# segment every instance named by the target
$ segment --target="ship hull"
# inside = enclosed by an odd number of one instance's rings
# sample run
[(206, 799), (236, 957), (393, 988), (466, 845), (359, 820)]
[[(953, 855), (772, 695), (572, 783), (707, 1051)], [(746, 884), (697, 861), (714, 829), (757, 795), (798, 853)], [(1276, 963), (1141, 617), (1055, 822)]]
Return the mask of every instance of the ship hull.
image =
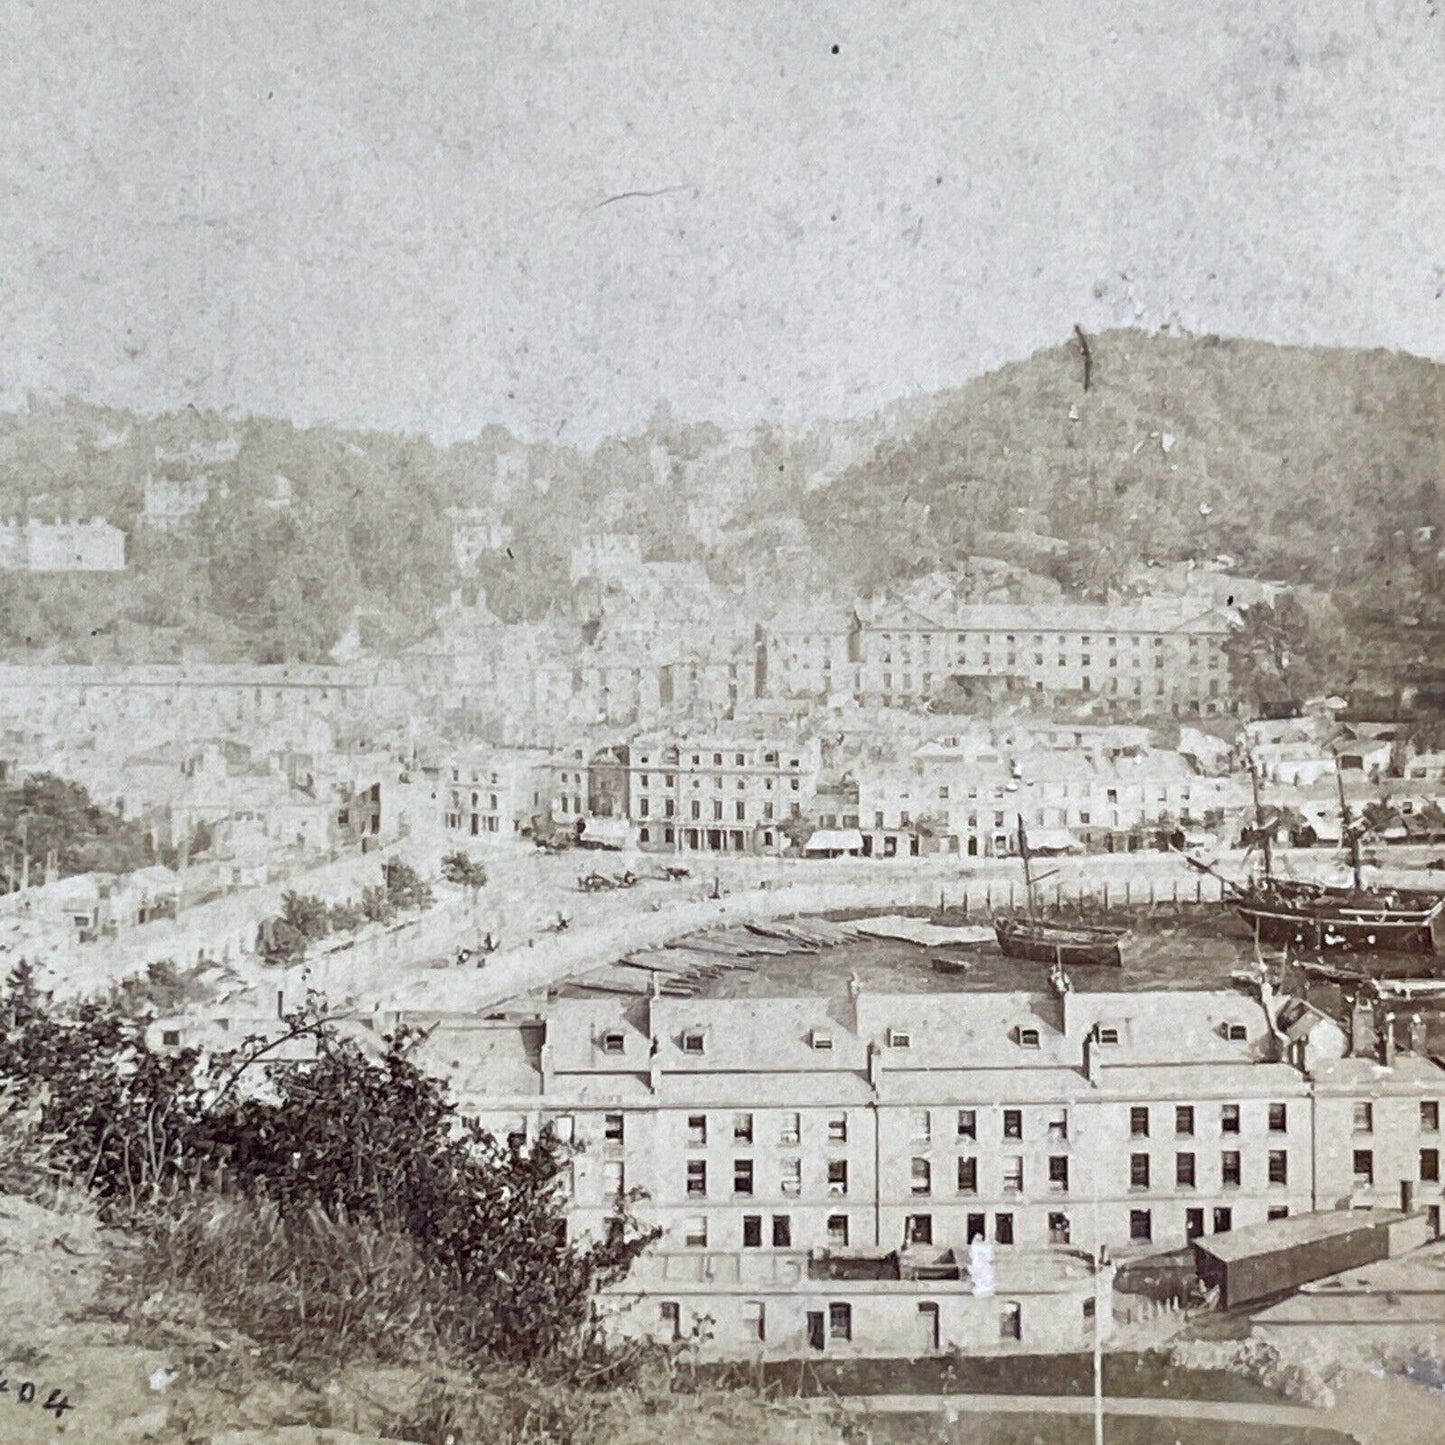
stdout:
[(1122, 931), (1076, 927), (1030, 920), (996, 919), (993, 924), (1000, 949), (1006, 957), (1065, 966), (1122, 966)]
[(1310, 906), (1281, 899), (1236, 904), (1236, 911), (1263, 944), (1282, 949), (1343, 953), (1392, 952), (1430, 955), (1437, 951), (1433, 922), (1440, 910), (1377, 910), (1331, 901)]

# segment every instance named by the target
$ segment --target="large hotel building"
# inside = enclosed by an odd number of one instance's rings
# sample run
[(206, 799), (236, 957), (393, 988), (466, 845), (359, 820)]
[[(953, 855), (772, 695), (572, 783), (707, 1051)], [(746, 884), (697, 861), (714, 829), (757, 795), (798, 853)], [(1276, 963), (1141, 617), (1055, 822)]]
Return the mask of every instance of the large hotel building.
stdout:
[[(851, 982), (836, 995), (675, 998), (653, 994), (553, 997), (532, 1018), (415, 1017), (436, 1026), (427, 1043), (430, 1066), (449, 1077), (465, 1111), (499, 1134), (535, 1131), (547, 1123), (580, 1145), (572, 1178), (574, 1231), (600, 1234), (622, 1199), (663, 1237), (622, 1290), (636, 1327), (675, 1335), (705, 1313), (725, 1345), (749, 1341), (775, 1353), (879, 1348), (862, 1323), (907, 1336), (1074, 1347), (1094, 1314), (1090, 1256), (1102, 1246), (1115, 1258), (1162, 1252), (1197, 1238), (1299, 1213), (1342, 1208), (1400, 1208), (1402, 1195), (1440, 1232), (1440, 1116), (1445, 1070), (1425, 1052), (1423, 1024), (1355, 1008), (1346, 1027), (1299, 999), (1241, 991), (880, 993)], [(865, 1262), (892, 1259), (889, 1290)], [(981, 1291), (975, 1268), (983, 1252), (989, 1286)], [(758, 1335), (759, 1310), (775, 1324)]]

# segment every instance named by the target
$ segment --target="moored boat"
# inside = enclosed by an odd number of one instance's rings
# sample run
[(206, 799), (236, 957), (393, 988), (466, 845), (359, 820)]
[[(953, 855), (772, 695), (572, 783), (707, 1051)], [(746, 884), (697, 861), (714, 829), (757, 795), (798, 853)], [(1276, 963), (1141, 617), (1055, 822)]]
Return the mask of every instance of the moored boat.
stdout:
[(1257, 942), (1287, 950), (1358, 953), (1387, 952), (1430, 955), (1439, 951), (1441, 919), (1445, 909), (1445, 897), (1426, 890), (1397, 890), (1364, 886), (1360, 842), (1363, 826), (1354, 819), (1345, 796), (1342, 776), (1337, 771), (1342, 833), (1349, 851), (1352, 880), (1351, 886), (1278, 879), (1273, 875), (1270, 837), (1272, 830), (1261, 805), (1257, 772), (1251, 769), (1256, 811), (1256, 838), (1262, 854), (1263, 879), (1246, 887), (1233, 887), (1235, 910), (1253, 930)]
[(1127, 928), (1049, 920), (1038, 915), (1034, 899), (1035, 881), (1030, 868), (1031, 856), (1023, 817), (1018, 817), (1018, 839), (1029, 911), (1027, 915), (996, 917), (992, 922), (1001, 953), (1010, 958), (1054, 964), (1059, 967), (1080, 966), (1122, 967), (1122, 943), (1128, 932)]
[(994, 919), (994, 928), (1001, 951), (1008, 957), (1056, 964), (1062, 966), (1122, 966), (1122, 942), (1128, 930), (1121, 928), (1061, 923), (1048, 920), (1010, 917)]
[(934, 971), (946, 974), (961, 976), (967, 974), (971, 966), (969, 960), (945, 956), (935, 956), (930, 959), (930, 964)]

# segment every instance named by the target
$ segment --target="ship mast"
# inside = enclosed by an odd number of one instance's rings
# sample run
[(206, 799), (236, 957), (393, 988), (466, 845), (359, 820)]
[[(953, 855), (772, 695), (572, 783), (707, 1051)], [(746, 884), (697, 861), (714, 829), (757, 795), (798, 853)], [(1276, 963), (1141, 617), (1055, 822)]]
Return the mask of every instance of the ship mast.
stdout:
[(1354, 826), (1351, 814), (1346, 797), (1342, 770), (1336, 755), (1336, 776), (1341, 818), (1342, 834), (1348, 847), (1354, 887), (1357, 893), (1364, 891), (1363, 885), (1360, 840), (1358, 832)]
[(1018, 840), (1024, 875), (1027, 905), (1030, 917), (1035, 916), (1034, 889), (1030, 865), (1030, 856), (1024, 820), (1021, 814), (1017, 814)]
[(1272, 881), (1272, 841), (1270, 832), (1264, 827), (1264, 815), (1257, 764), (1252, 756), (1250, 762), (1250, 771), (1256, 822), (1256, 833), (1261, 849), (1265, 883), (1267, 887)]

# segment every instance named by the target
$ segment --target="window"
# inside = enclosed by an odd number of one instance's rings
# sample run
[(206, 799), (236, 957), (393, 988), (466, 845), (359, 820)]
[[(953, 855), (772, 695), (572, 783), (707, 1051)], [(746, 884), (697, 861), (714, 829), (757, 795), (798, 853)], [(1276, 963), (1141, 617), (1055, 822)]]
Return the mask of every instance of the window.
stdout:
[(1149, 1137), (1149, 1108), (1145, 1106), (1135, 1106), (1130, 1109), (1130, 1132), (1132, 1137)]
[(742, 1244), (744, 1248), (756, 1248), (761, 1246), (762, 1240), (762, 1218), (758, 1215), (744, 1215), (742, 1222)]
[(687, 1125), (687, 1147), (705, 1147), (707, 1142), (707, 1120), (704, 1114), (688, 1116)]
[(163, 1046), (179, 1046), (181, 1041), (180, 1030), (163, 1030), (162, 1035), (162, 1042)]
[(684, 1241), (686, 1246), (692, 1248), (706, 1248), (708, 1243), (707, 1219), (702, 1216), (693, 1216), (684, 1221)]
[(931, 1164), (926, 1158), (914, 1158), (911, 1162), (911, 1193), (916, 1196), (931, 1194)]
[(1275, 1133), (1282, 1133), (1287, 1132), (1287, 1106), (1283, 1103), (1271, 1103), (1268, 1108), (1268, 1131)]
[(933, 1219), (931, 1214), (908, 1215), (905, 1222), (905, 1244), (928, 1246), (933, 1244)]
[(957, 1161), (957, 1188), (959, 1193), (973, 1194), (977, 1192), (978, 1171), (977, 1160), (970, 1157), (959, 1157)]
[(1150, 1182), (1150, 1155), (1141, 1153), (1135, 1153), (1130, 1156), (1130, 1188), (1135, 1190), (1148, 1189)]
[(1374, 1173), (1373, 1152), (1369, 1150), (1354, 1150), (1353, 1155), (1353, 1175), (1354, 1183), (1358, 1186), (1373, 1186), (1374, 1180)]
[(1421, 1101), (1419, 1106), (1420, 1124), (1420, 1130), (1427, 1132), (1439, 1132), (1439, 1103), (1435, 1101)]
[(660, 1315), (661, 1333), (664, 1339), (676, 1341), (681, 1339), (681, 1327), (680, 1304), (672, 1301), (662, 1301), (659, 1307)]
[(1221, 1182), (1224, 1187), (1239, 1187), (1241, 1183), (1241, 1157), (1239, 1151), (1224, 1151), (1221, 1155)]
[(1371, 1133), (1373, 1129), (1373, 1105), (1368, 1102), (1356, 1102), (1353, 1107), (1353, 1130), (1357, 1133)]
[(1021, 1324), (1021, 1304), (1017, 1302), (1005, 1302), (1000, 1306), (999, 1327), (999, 1337), (1001, 1341), (1020, 1342), (1022, 1337)]
[(830, 1160), (827, 1164), (827, 1177), (828, 1193), (836, 1195), (846, 1195), (848, 1186), (848, 1168), (846, 1160)]
[(766, 1339), (765, 1320), (765, 1305), (763, 1301), (749, 1300), (744, 1303), (742, 1320), (745, 1339), (764, 1343)]
[(686, 1194), (691, 1197), (705, 1197), (707, 1192), (706, 1181), (707, 1166), (704, 1160), (688, 1160), (686, 1166)]
[(819, 1051), (831, 1050), (833, 1046), (831, 1035), (825, 1032), (816, 1029), (812, 1031), (810, 1040), (812, 1048)]
[(1226, 1028), (1226, 1035), (1229, 1041), (1247, 1041), (1248, 1033), (1246, 1026), (1240, 1023), (1227, 1023)]
[(602, 1050), (605, 1054), (618, 1055), (624, 1053), (625, 1039), (623, 1033), (619, 1031), (613, 1031), (604, 1034), (602, 1038)]
[(957, 1116), (957, 1137), (962, 1139), (977, 1140), (977, 1122), (976, 1111), (972, 1109), (959, 1109)]
[(911, 1119), (911, 1136), (914, 1141), (928, 1143), (931, 1139), (931, 1117), (928, 1110), (921, 1110), (912, 1112)]
[(1152, 1218), (1150, 1209), (1135, 1209), (1130, 1211), (1130, 1239), (1134, 1242), (1149, 1243), (1152, 1239)]
[(1097, 1030), (1097, 1037), (1100, 1045), (1111, 1046), (1117, 1046), (1119, 1042), (1119, 1031), (1117, 1027), (1107, 1027), (1100, 1025)]
[(1434, 1148), (1424, 1148), (1419, 1151), (1419, 1176), (1422, 1182), (1439, 1182), (1440, 1177), (1439, 1162), (1439, 1151)]
[(1192, 1106), (1176, 1106), (1175, 1113), (1175, 1131), (1177, 1136), (1186, 1137), (1192, 1137), (1194, 1133), (1194, 1110)]
[(620, 1113), (609, 1113), (604, 1115), (604, 1141), (619, 1143), (624, 1142), (624, 1116)]
[(995, 1243), (1002, 1245), (1012, 1245), (1014, 1241), (1014, 1217), (1012, 1213), (1005, 1212), (995, 1214)]
[(907, 1049), (911, 1047), (911, 1033), (905, 1029), (891, 1028), (888, 1034), (888, 1040), (890, 1047), (901, 1049)]
[(1232, 1209), (1228, 1207), (1216, 1207), (1213, 1211), (1213, 1229), (1215, 1233), (1221, 1233), (1230, 1232), (1232, 1228)]
[(851, 1306), (846, 1303), (830, 1303), (828, 1309), (829, 1337), (835, 1340), (852, 1341), (852, 1323)]
[(1288, 1156), (1286, 1150), (1271, 1150), (1268, 1155), (1267, 1170), (1267, 1179), (1269, 1184), (1283, 1186), (1288, 1185)]
[(1221, 1134), (1238, 1134), (1240, 1130), (1240, 1109), (1238, 1104), (1223, 1104), (1221, 1108), (1220, 1124)]
[(801, 1115), (795, 1112), (784, 1114), (780, 1127), (779, 1142), (785, 1145), (795, 1145), (800, 1142), (801, 1126)]
[(801, 1191), (801, 1160), (793, 1158), (781, 1160), (781, 1192), (785, 1195), (798, 1195)]
[(754, 1174), (752, 1159), (736, 1159), (733, 1163), (733, 1191), (735, 1195), (751, 1196), (753, 1192)]
[(828, 1142), (846, 1142), (848, 1138), (848, 1123), (846, 1114), (834, 1114), (828, 1118)]
[(1040, 1036), (1038, 1028), (1028, 1027), (1021, 1027), (1019, 1031), (1018, 1038), (1020, 1047), (1031, 1049), (1037, 1049), (1040, 1045)]
[(735, 1143), (746, 1143), (751, 1144), (753, 1140), (753, 1115), (749, 1113), (739, 1113), (734, 1115), (733, 1122), (733, 1138)]
[(1066, 1143), (1068, 1139), (1068, 1120), (1067, 1111), (1061, 1109), (1050, 1118), (1047, 1131), (1050, 1142), (1061, 1143)]
[(1191, 1153), (1177, 1153), (1176, 1158), (1176, 1187), (1193, 1189), (1196, 1185), (1196, 1178), (1195, 1155)]
[(849, 1243), (849, 1220), (847, 1215), (841, 1214), (827, 1216), (826, 1229), (828, 1245), (834, 1248), (847, 1248)]
[(604, 1161), (603, 1168), (603, 1182), (604, 1196), (610, 1199), (616, 1199), (624, 1193), (624, 1167), (621, 1161)]
[(1067, 1192), (1069, 1188), (1069, 1161), (1067, 1156), (1051, 1156), (1048, 1160), (1048, 1181), (1050, 1192)]
[(791, 1248), (791, 1216), (784, 1214), (772, 1215), (771, 1235), (773, 1247), (778, 1248)]
[(1015, 1192), (1019, 1193), (1023, 1192), (1024, 1170), (1024, 1162), (1022, 1156), (1009, 1156), (1004, 1160), (1003, 1179), (1003, 1185), (1005, 1192)]
[(1008, 1139), (1019, 1140), (1023, 1139), (1022, 1111), (1018, 1109), (1005, 1109), (1003, 1113), (1003, 1138)]

